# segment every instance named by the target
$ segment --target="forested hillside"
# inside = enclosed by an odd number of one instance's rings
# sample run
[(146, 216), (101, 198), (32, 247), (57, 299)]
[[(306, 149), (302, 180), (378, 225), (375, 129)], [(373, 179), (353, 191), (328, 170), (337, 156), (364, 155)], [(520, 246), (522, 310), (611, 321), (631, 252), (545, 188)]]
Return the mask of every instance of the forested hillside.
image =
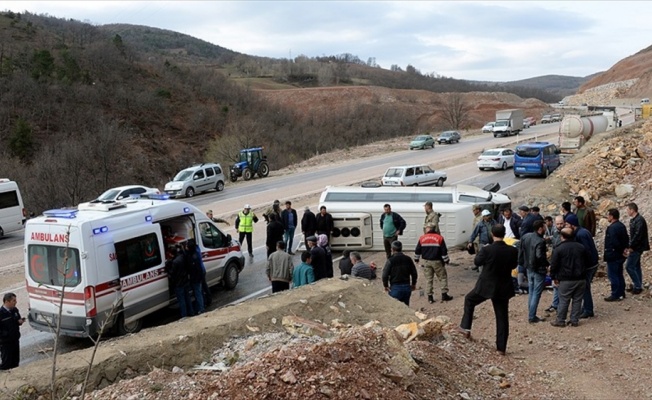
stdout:
[[(294, 87), (361, 84), (435, 91), (491, 90), (449, 78), (423, 75), (414, 68), (386, 70), (364, 64), (352, 56), (321, 59), (271, 60), (243, 55), (184, 35), (152, 28), (117, 25), (98, 27), (77, 21), (37, 15), (6, 12), (0, 15), (0, 176), (19, 181), (28, 209), (38, 212), (51, 207), (71, 206), (93, 198), (109, 187), (136, 183), (160, 187), (178, 170), (194, 162), (215, 161), (227, 166), (238, 148), (264, 144), (273, 170), (319, 153), (401, 135), (451, 127), (441, 99), (424, 105), (430, 118), (424, 125), (422, 115), (407, 107), (378, 101), (308, 115), (264, 99), (249, 86), (233, 83), (236, 76), (264, 77)], [(458, 121), (458, 127), (468, 127), (479, 121), (469, 118)]]

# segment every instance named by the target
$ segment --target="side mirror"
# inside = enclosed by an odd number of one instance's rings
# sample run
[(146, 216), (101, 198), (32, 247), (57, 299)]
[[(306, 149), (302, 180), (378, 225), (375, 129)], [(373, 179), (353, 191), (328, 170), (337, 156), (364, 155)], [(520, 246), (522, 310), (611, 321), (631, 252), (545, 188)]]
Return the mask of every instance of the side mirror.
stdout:
[(232, 240), (232, 236), (229, 234), (226, 235), (226, 240), (229, 245), (231, 244)]

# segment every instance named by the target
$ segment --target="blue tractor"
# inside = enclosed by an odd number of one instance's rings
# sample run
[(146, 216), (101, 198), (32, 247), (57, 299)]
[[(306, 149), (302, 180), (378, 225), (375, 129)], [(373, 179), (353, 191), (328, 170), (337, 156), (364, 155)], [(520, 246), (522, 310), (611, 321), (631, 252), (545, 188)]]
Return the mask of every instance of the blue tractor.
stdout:
[(230, 178), (232, 182), (237, 181), (238, 177), (242, 177), (246, 181), (251, 179), (256, 173), (260, 178), (269, 176), (269, 166), (267, 161), (267, 157), (263, 154), (263, 147), (256, 147), (254, 148), (242, 149), (239, 154), (239, 161), (230, 167)]

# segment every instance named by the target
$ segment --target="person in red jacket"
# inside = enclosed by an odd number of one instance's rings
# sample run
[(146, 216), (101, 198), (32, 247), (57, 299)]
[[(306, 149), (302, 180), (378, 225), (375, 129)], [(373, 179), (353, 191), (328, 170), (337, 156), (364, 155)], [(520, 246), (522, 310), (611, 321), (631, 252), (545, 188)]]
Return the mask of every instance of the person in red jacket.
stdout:
[(431, 304), (435, 302), (433, 284), (435, 274), (441, 285), (441, 295), (442, 301), (449, 301), (454, 298), (448, 294), (448, 284), (447, 273), (445, 265), (450, 262), (444, 238), (437, 232), (437, 226), (429, 223), (426, 227), (429, 231), (420, 237), (416, 247), (414, 260), (415, 264), (419, 264), (420, 258), (423, 258), (421, 265), (427, 280), (427, 286), (428, 300)]

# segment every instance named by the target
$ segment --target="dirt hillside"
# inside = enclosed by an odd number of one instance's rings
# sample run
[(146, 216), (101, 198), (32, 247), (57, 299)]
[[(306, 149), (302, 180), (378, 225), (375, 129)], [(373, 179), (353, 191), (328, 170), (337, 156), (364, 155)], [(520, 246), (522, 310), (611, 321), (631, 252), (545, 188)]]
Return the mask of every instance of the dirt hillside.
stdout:
[(650, 97), (652, 94), (652, 47), (648, 47), (631, 56), (627, 57), (613, 65), (610, 69), (602, 73), (590, 80), (580, 87), (578, 94), (584, 93), (588, 90), (601, 86), (618, 82), (633, 80), (632, 84), (617, 97)]
[(343, 87), (273, 90), (256, 90), (259, 95), (293, 111), (304, 118), (309, 118), (320, 115), (328, 115), (330, 111), (343, 111), (373, 106), (379, 104), (389, 104), (406, 112), (418, 121), (421, 129), (427, 130), (428, 127), (445, 125), (441, 118), (441, 109), (450, 102), (451, 97), (459, 95), (462, 99), (471, 109), (468, 128), (479, 128), (487, 122), (495, 120), (495, 111), (500, 109), (519, 108), (524, 109), (526, 116), (533, 116), (538, 120), (549, 108), (547, 104), (535, 99), (523, 99), (513, 94), (501, 92), (439, 93), (421, 90), (407, 90), (370, 86), (360, 86), (358, 87)]

